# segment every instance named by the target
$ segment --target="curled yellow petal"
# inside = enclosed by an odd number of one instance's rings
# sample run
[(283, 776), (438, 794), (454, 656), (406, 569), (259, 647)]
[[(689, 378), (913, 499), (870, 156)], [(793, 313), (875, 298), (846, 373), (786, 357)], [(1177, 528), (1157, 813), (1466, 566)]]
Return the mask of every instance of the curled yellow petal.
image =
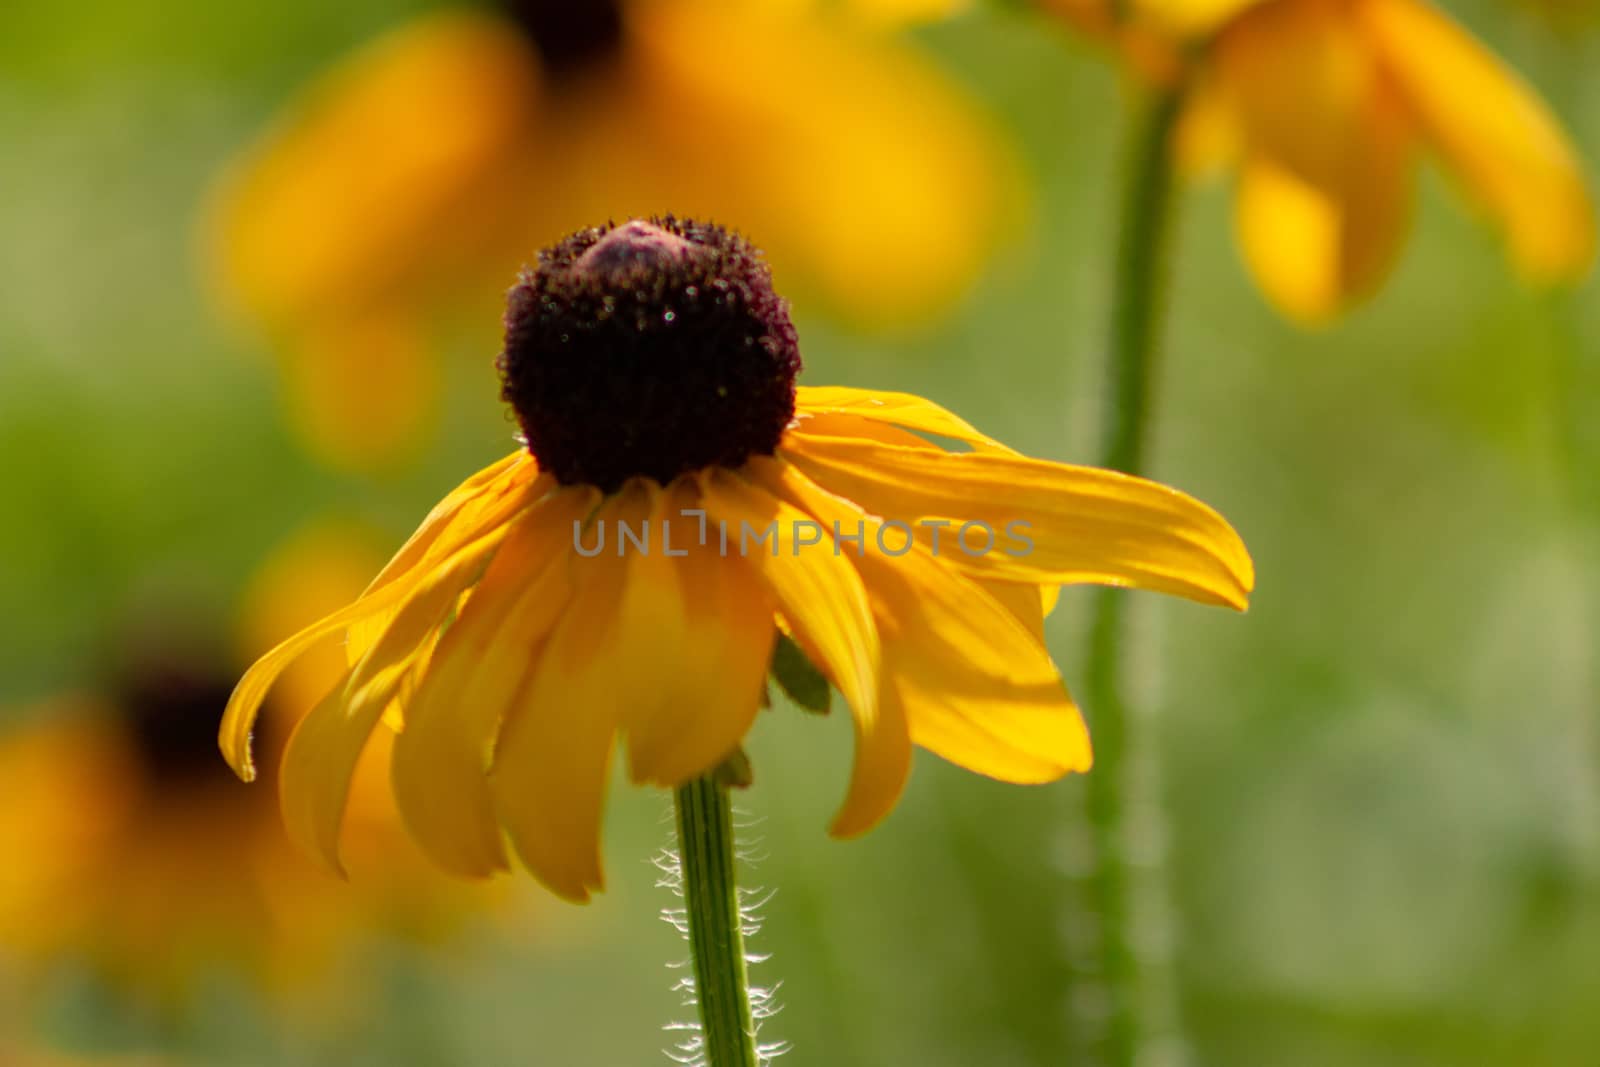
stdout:
[(260, 706), (272, 684), (297, 658), (321, 641), (363, 620), (389, 611), (401, 602), (414, 586), (414, 580), (393, 583), (365, 596), (283, 641), (249, 668), (235, 688), (223, 716), (219, 736), (222, 753), (239, 777), (246, 781), (254, 780), (256, 772), (251, 750), (252, 732)]
[[(985, 453), (954, 454), (790, 432), (780, 452), (818, 484), (880, 516), (909, 526), (907, 535), (933, 545), (950, 564), (979, 576), (1043, 585), (1093, 583), (1149, 589), (1243, 610), (1254, 579), (1252, 562), (1237, 534), (1217, 512), (1183, 493), (1151, 481), (1109, 471)], [(937, 529), (925, 520), (950, 524)]]
[(350, 673), (349, 678), (300, 721), (286, 745), (281, 772), (280, 802), (288, 835), (333, 870), (342, 872), (338, 844), (343, 815), (357, 762), (385, 708), (399, 691), (404, 678), (419, 667), (415, 654), (443, 620), (444, 613), (455, 604), (463, 588), (475, 580), (510, 528), (501, 526), (455, 554), (446, 563), (410, 588), (396, 615), (366, 657)]
[[(377, 529), (346, 520), (323, 519), (311, 522), (280, 543), (255, 572), (241, 600), (239, 635), (234, 647), (249, 660), (286, 638), (358, 598), (383, 560), (383, 540)], [(348, 668), (344, 648), (331, 645), (306, 652), (275, 682), (277, 698), (273, 704), (297, 716), (316, 705)]]
[(876, 826), (893, 808), (904, 791), (912, 766), (912, 745), (901, 687), (891, 678), (880, 687), (876, 717), (869, 725), (857, 717), (853, 719), (856, 729), (855, 758), (846, 797), (830, 823), (828, 833), (837, 838), (856, 838)]
[(1595, 251), (1594, 209), (1577, 155), (1566, 133), (1535, 93), (1483, 46), (1443, 15), (1416, 0), (1358, 0), (1353, 9), (1386, 61), (1396, 85), (1432, 141), (1468, 189), (1506, 231), (1514, 260), (1534, 281), (1551, 282), (1578, 278), (1588, 269)]

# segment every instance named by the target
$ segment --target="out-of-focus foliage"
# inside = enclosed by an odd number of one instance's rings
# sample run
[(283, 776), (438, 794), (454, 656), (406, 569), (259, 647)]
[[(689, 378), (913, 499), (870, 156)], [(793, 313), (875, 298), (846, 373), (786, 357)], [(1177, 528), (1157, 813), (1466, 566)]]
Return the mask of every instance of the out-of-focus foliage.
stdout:
[[(1239, 265), (1221, 192), (1190, 191), (1177, 247), (1156, 463), (1161, 477), (1217, 505), (1248, 538), (1261, 578), (1246, 617), (1141, 601), (1143, 683), (1162, 718), (1183, 990), (1196, 1062), (1234, 1067), (1473, 1067), (1481, 1063), (1582, 1067), (1600, 1044), (1600, 706), (1597, 699), (1600, 339), (1594, 280), (1569, 299), (1531, 294), (1508, 275), (1497, 243), (1427, 171), (1408, 252), (1375, 300), (1326, 333), (1300, 334), (1265, 306)], [(159, 13), (100, 0), (69, 7), (19, 0), (0, 15), (0, 467), (7, 517), (0, 533), (0, 707), (22, 707), (81, 684), (115, 613), (153, 583), (177, 581), (226, 606), (283, 538), (334, 503), (398, 540), (442, 490), (505, 450), (512, 429), (498, 407), (482, 329), (463, 329), (443, 383), (440, 443), (414, 471), (377, 480), (327, 474), (299, 452), (281, 419), (273, 364), (212, 320), (191, 244), (194, 212), (213, 174), (310, 75), (423, 6), (416, 3), (221, 5), (169, 0)], [(779, 887), (758, 942), (787, 1007), (768, 1032), (796, 1042), (795, 1063), (1057, 1063), (1062, 1045), (1060, 858), (1080, 786), (1002, 788), (922, 757), (901, 808), (865, 840), (840, 845), (822, 832), (847, 772), (847, 722), (779, 709), (763, 718), (749, 747), (757, 783), (742, 799), (759, 859), (749, 881)], [(377, 947), (361, 971), (360, 1018), (290, 1028), (229, 982), (208, 984), (199, 1010), (179, 1026), (132, 1014), (75, 967), (52, 972), (38, 1012), (0, 983), (7, 1046), (157, 1052), (191, 1063), (639, 1063), (673, 1042), (659, 1025), (682, 1016), (664, 961), (683, 958), (648, 859), (667, 839), (663, 798), (619, 789), (607, 818), (608, 894), (590, 908), (539, 907), (531, 934), (470, 937), (447, 948)], [(1039, 187), (1036, 226), (933, 336), (895, 342), (855, 335), (798, 305), (810, 380), (921, 391), (1028, 452), (1080, 460), (1088, 454), (1106, 302), (1119, 98), (1116, 73), (1087, 45), (1009, 6), (910, 31), (920, 47), (1004, 119)], [(1523, 8), (1478, 1), (1449, 8), (1545, 95), (1589, 161), (1600, 159), (1600, 39), (1559, 38)], [(1049, 626), (1072, 679), (1083, 594), (1069, 589)]]

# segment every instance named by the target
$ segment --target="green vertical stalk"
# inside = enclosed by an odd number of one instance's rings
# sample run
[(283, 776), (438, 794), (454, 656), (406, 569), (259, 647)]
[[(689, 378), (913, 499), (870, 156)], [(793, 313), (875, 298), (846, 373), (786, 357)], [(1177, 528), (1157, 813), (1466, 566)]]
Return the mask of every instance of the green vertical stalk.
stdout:
[(707, 1067), (758, 1067), (758, 1049), (750, 1000), (735, 868), (734, 834), (728, 790), (708, 775), (679, 787), (674, 795), (683, 889), (695, 979), (695, 988)]
[[(1132, 1067), (1150, 1028), (1151, 978), (1138, 951), (1136, 896), (1142, 879), (1159, 879), (1162, 873), (1145, 863), (1136, 872), (1129, 860), (1130, 814), (1155, 800), (1137, 794), (1149, 776), (1130, 773), (1137, 762), (1150, 768), (1155, 752), (1132, 728), (1123, 686), (1126, 629), (1124, 593), (1101, 589), (1093, 601), (1083, 697), (1093, 734), (1096, 761), (1086, 783), (1086, 812), (1092, 844), (1092, 860), (1082, 902), (1094, 927), (1077, 964), (1080, 982), (1075, 1030), (1092, 1062)], [(1182, 84), (1153, 88), (1141, 102), (1127, 160), (1114, 279), (1113, 309), (1098, 464), (1128, 473), (1142, 473), (1148, 441), (1163, 299), (1174, 182), (1171, 140), (1183, 97)]]
[(1109, 468), (1137, 474), (1144, 462), (1164, 292), (1174, 174), (1171, 142), (1184, 95), (1182, 84), (1152, 90), (1141, 104), (1127, 162), (1120, 215), (1103, 424), (1098, 461)]

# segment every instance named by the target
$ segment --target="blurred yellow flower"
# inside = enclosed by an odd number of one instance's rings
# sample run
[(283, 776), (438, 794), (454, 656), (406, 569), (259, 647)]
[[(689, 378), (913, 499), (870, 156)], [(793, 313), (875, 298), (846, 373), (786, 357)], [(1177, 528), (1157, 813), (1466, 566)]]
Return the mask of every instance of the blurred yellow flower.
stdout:
[[(795, 331), (757, 252), (722, 228), (669, 219), (582, 231), (544, 253), (511, 292), (500, 371), (527, 445), (450, 492), (360, 597), (272, 650), (240, 680), (222, 725), (221, 746), (242, 778), (255, 775), (250, 743), (257, 709), (277, 677), (328, 638), (342, 638), (349, 665), (342, 680), (298, 724), (282, 759), (281, 800), (290, 835), (335, 868), (351, 770), (387, 710), (401, 723), (391, 766), (397, 801), (411, 833), (443, 868), (476, 877), (507, 867), (502, 829), (522, 863), (557, 895), (582, 901), (602, 885), (598, 830), (613, 746), (625, 735), (632, 781), (677, 787), (734, 755), (754, 721), (779, 632), (790, 636), (850, 705), (856, 732), (855, 773), (831, 832), (860, 835), (886, 815), (902, 792), (916, 744), (968, 769), (1010, 782), (1045, 782), (1090, 765), (1089, 736), (1042, 642), (1043, 610), (1060, 584), (1088, 582), (1149, 589), (1242, 609), (1253, 581), (1252, 563), (1234, 530), (1212, 510), (1177, 491), (1132, 476), (1024, 458), (936, 405), (910, 395), (794, 386), (800, 362)], [(946, 451), (923, 434), (960, 442), (968, 451)]]
[(0, 1063), (10, 1067), (166, 1067), (174, 1062), (166, 1058), (143, 1054), (121, 1055), (108, 1055), (100, 1054), (79, 1056), (43, 1047), (21, 1045), (7, 1039), (0, 1039)]
[(1179, 148), (1191, 170), (1226, 164), (1237, 170), (1236, 228), (1246, 261), (1260, 286), (1280, 309), (1305, 323), (1327, 320), (1376, 290), (1392, 266), (1409, 223), (1413, 172), (1420, 147), (1431, 149), (1467, 194), (1504, 234), (1514, 263), (1537, 284), (1576, 280), (1589, 268), (1595, 249), (1593, 209), (1576, 151), (1534, 92), (1459, 26), (1418, 0), (1134, 0), (1129, 20), (1113, 23), (1103, 2), (1040, 0), (1060, 14), (1109, 36), (1128, 53), (1147, 57), (1138, 67), (1146, 75), (1179, 77), (1188, 65), (1194, 82)]
[[(1017, 170), (1008, 148), (985, 116), (935, 68), (908, 48), (800, 4), (689, 0), (619, 0), (575, 6), (553, 0), (507, 0), (499, 10), (459, 10), (420, 17), (361, 49), (318, 79), (222, 181), (208, 215), (205, 236), (211, 270), (226, 298), (267, 327), (282, 355), (297, 423), (324, 459), (361, 467), (403, 456), (433, 415), (435, 376), (430, 330), (446, 309), (466, 310), (468, 322), (489, 321), (471, 295), (492, 292), (527, 252), (593, 219), (665, 211), (733, 213), (760, 224), (776, 267), (796, 286), (864, 326), (918, 323), (965, 292), (1021, 199)], [(895, 15), (869, 3), (868, 19)]]
[[(288, 843), (271, 802), (238, 784), (216, 752), (214, 726), (231, 688), (234, 660), (214, 637), (194, 629), (198, 621), (165, 611), (152, 613), (122, 638), (113, 675), (93, 691), (65, 694), (32, 711), (26, 724), (0, 739), (0, 777), (9, 800), (0, 816), (0, 851), (13, 859), (0, 867), (0, 945), (33, 969), (80, 960), (133, 999), (176, 1009), (194, 987), (221, 971), (238, 970), (285, 998), (316, 984), (362, 936), (381, 930), (433, 931), (460, 902), (460, 891), (430, 871), (404, 842), (382, 774), (387, 748), (380, 732), (353, 796), (353, 885), (328, 877)], [(373, 564), (370, 543), (346, 528), (318, 527), (292, 542), (259, 578), (243, 614), (248, 648), (257, 651), (354, 594)], [(280, 749), (288, 730), (275, 708), (262, 718), (260, 745)], [(308, 656), (288, 685), (307, 686), (325, 665)]]

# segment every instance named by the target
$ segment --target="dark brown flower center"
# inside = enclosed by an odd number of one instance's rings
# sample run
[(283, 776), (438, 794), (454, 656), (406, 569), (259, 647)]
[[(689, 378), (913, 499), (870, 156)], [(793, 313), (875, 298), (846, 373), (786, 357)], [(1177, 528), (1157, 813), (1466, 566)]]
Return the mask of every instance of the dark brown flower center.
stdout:
[(525, 270), (507, 300), (505, 347), (498, 361), (505, 399), (514, 407), (531, 453), (563, 484), (592, 484), (609, 493), (631, 476), (647, 476), (665, 484), (681, 473), (713, 466), (736, 467), (753, 454), (772, 454), (794, 413), (795, 379), (801, 366), (796, 334), (783, 299), (774, 292), (766, 262), (749, 242), (721, 227), (668, 217), (583, 230), (539, 253), (536, 267)]
[(502, 0), (502, 8), (533, 43), (547, 69), (557, 75), (601, 61), (616, 54), (623, 44), (623, 22), (620, 0)]

